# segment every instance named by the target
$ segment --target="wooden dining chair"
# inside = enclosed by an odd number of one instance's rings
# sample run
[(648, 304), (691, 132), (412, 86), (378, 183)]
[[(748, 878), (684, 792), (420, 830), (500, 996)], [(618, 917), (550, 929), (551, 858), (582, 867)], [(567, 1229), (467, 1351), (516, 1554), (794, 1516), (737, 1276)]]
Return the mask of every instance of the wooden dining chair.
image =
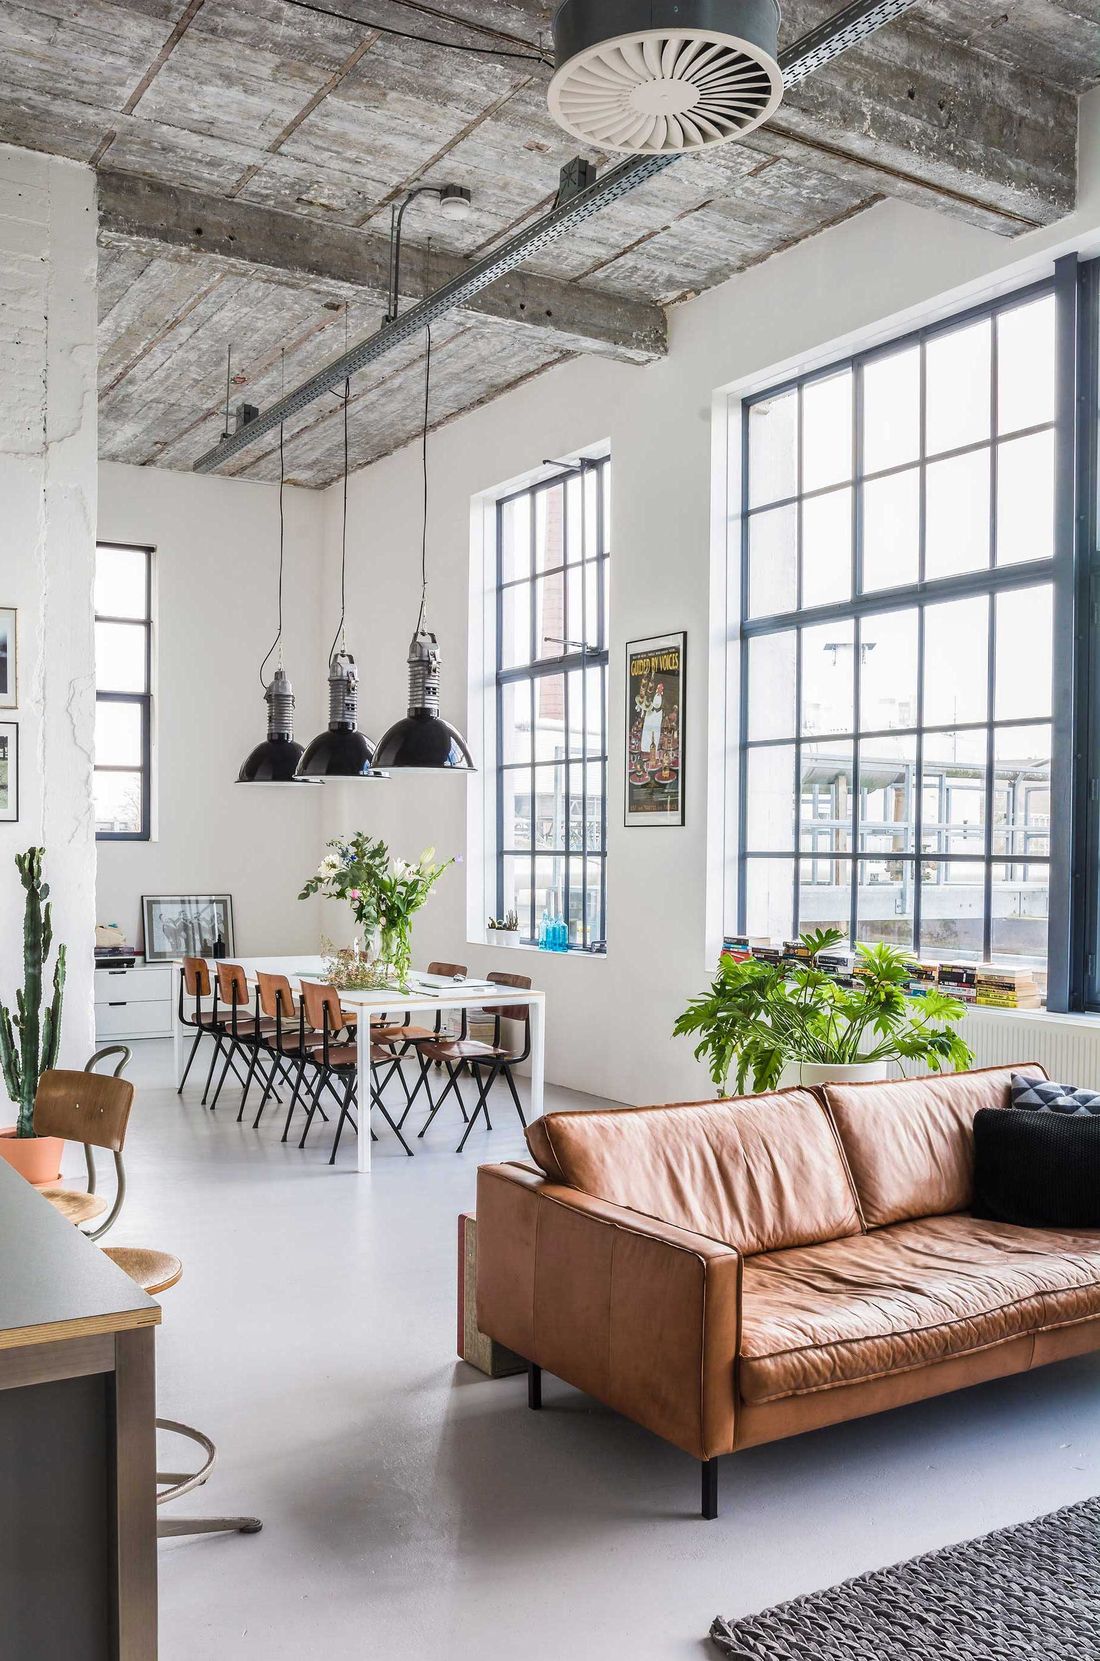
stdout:
[[(94, 1229), (84, 1230), (90, 1240), (97, 1240), (115, 1224), (127, 1193), (123, 1149), (134, 1093), (133, 1084), (121, 1076), (133, 1053), (126, 1045), (106, 1046), (93, 1054), (83, 1071), (51, 1069), (42, 1073), (37, 1087), (33, 1120), (35, 1135), (56, 1137), (83, 1144), (88, 1186), (82, 1190), (51, 1184), (38, 1192), (76, 1226), (103, 1217)], [(113, 1204), (97, 1191), (96, 1148), (112, 1153), (115, 1167), (115, 1191)], [(96, 1073), (97, 1064), (111, 1056), (120, 1057), (111, 1074)]]
[[(406, 1104), (398, 1122), (400, 1127), (404, 1126), (422, 1082), (419, 1076), (411, 1092), (401, 1069), (401, 1062), (414, 1055), (420, 1042), (436, 1040), (442, 1035), (443, 1010), (436, 1010), (433, 1027), (414, 1025), (410, 1011), (406, 1010), (400, 1024), (385, 1023), (376, 1028), (372, 1026), (372, 1041), (389, 1048), (397, 1064), (389, 1070), (381, 1086), (383, 1090), (395, 1072), (401, 1083), (406, 1097)], [(468, 966), (434, 959), (428, 964), (426, 972), (430, 975), (457, 980), (464, 979), (468, 973)], [(463, 1010), (461, 1036), (466, 1035), (466, 1014)]]
[(216, 1037), (215, 1029), (218, 1021), (216, 1002), (213, 998), (208, 965), (202, 957), (184, 957), (180, 968), (177, 1015), (180, 1027), (194, 1030), (195, 1035), (176, 1091), (181, 1095), (202, 1037)]
[[(302, 1010), (285, 975), (258, 971), (255, 1016), (258, 1024), (265, 1016), (269, 1024), (257, 1026), (261, 1048), (271, 1057), (271, 1064), (253, 1127), (258, 1128), (268, 1101), (275, 1095), (275, 1087), (281, 1079), (292, 1092), (287, 1119), (287, 1130), (300, 1097), (307, 1070), (315, 1052), (324, 1043), (321, 1036), (306, 1029)], [(243, 1097), (237, 1121), (242, 1119), (245, 1104)], [(322, 1116), (327, 1122), (327, 1115), (321, 1107)]]
[[(324, 1090), (330, 1090), (340, 1109), (329, 1162), (334, 1164), (345, 1121), (359, 1134), (352, 1110), (356, 1103), (358, 1044), (346, 1040), (339, 994), (331, 985), (301, 980), (300, 987), (302, 1018), (306, 1029), (321, 1036), (321, 1050), (314, 1049), (310, 1059), (318, 1072), (306, 1110), (306, 1120), (299, 1146), (303, 1148)], [(413, 1153), (382, 1099), (377, 1070), (393, 1060), (385, 1047), (372, 1043), (370, 1047), (370, 1077), (366, 1082), (371, 1099), (393, 1131), (408, 1156)]]
[[(221, 960), (216, 966), (217, 997), (214, 1007), (224, 1006), (222, 1017), (216, 1028), (217, 1039), (224, 1052), (224, 1062), (210, 1107), (215, 1110), (231, 1064), (242, 1085), (242, 1108), (255, 1076), (259, 1060), (261, 1031), (273, 1030), (274, 1022), (252, 1013), (247, 975), (242, 965)], [(238, 1057), (245, 1070), (243, 1076), (236, 1064)]]
[[(479, 1115), (484, 1114), (487, 1129), (491, 1129), (488, 1108), (488, 1095), (497, 1078), (503, 1078), (508, 1086), (522, 1126), (527, 1126), (511, 1069), (531, 1056), (531, 1022), (529, 1004), (485, 1006), (485, 1012), (494, 1015), (494, 1036), (491, 1044), (464, 1036), (456, 1040), (432, 1040), (418, 1044), (421, 1067), (421, 1082), (425, 1084), (432, 1110), (417, 1136), (424, 1136), (449, 1093), (453, 1090), (466, 1123), (457, 1151), (461, 1153)], [(472, 1073), (479, 1093), (473, 1112), (467, 1116), (458, 1078), (465, 1067)], [(530, 991), (531, 977), (492, 971), (486, 978), (495, 985)], [(429, 1067), (438, 1060), (448, 1072), (448, 1081), (437, 1100), (433, 1100), (427, 1078)], [(522, 1031), (522, 1047), (502, 1043), (502, 1022), (506, 1020), (520, 1024)]]

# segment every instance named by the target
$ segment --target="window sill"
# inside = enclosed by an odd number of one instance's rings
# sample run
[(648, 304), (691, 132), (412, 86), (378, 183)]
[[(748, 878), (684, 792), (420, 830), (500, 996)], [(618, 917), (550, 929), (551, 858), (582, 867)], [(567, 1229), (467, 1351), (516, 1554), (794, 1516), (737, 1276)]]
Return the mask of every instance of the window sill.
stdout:
[(607, 951), (593, 952), (583, 948), (571, 948), (566, 952), (551, 952), (534, 944), (520, 940), (504, 942), (482, 936), (468, 937), (467, 945), (485, 946), (508, 953), (520, 952), (531, 953), (547, 958), (562, 958), (603, 961), (607, 958)]
[(1067, 1025), (1100, 1030), (1100, 1014), (1089, 1012), (1056, 1012), (1045, 1009), (1023, 1009), (1003, 1008), (992, 1005), (974, 1005), (966, 1005), (967, 1014), (993, 1015), (999, 1018), (1034, 1021), (1056, 1025)]

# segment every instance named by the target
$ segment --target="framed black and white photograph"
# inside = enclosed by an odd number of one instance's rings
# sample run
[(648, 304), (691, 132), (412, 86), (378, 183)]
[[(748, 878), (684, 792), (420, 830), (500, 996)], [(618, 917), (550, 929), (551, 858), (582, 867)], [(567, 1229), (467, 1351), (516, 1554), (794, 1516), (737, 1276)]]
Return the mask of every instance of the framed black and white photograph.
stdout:
[(627, 681), (625, 825), (681, 826), (685, 823), (683, 737), (686, 666), (686, 635), (683, 631), (627, 643)]
[(13, 822), (18, 820), (18, 724), (13, 722), (0, 722), (0, 822)]
[(17, 708), (17, 614), (15, 608), (0, 607), (0, 708)]
[(221, 957), (234, 951), (232, 897), (227, 895), (147, 895), (142, 898), (144, 932), (144, 955), (147, 962), (166, 961), (184, 956)]

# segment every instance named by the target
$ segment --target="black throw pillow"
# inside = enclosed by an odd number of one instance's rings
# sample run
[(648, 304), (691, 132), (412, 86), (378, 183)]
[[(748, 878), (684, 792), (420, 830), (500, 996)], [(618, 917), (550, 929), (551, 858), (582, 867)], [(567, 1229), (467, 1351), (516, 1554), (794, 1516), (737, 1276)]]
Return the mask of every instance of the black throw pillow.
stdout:
[(1031, 1227), (1072, 1228), (1100, 1228), (1100, 1116), (984, 1108), (975, 1115), (975, 1217)]

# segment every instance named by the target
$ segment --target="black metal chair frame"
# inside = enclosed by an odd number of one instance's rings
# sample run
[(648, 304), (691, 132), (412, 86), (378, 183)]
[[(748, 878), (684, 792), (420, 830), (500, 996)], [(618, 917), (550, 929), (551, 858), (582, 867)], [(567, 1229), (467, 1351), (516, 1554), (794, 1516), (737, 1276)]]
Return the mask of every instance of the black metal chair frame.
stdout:
[(209, 979), (211, 1004), (210, 1021), (203, 1020), (203, 993), (196, 988), (193, 1017), (186, 1013), (184, 1000), (186, 971), (181, 965), (178, 998), (178, 1019), (181, 1026), (195, 1030), (195, 1037), (177, 1087), (177, 1094), (182, 1094), (193, 1061), (203, 1037), (209, 1036), (213, 1040), (215, 1048), (202, 1097), (204, 1105), (222, 1046), (220, 1031), (224, 1026), (217, 1013), (218, 998), (215, 981)]
[[(449, 1093), (453, 1090), (466, 1125), (456, 1151), (461, 1153), (479, 1115), (484, 1115), (487, 1130), (492, 1128), (488, 1107), (489, 1092), (498, 1077), (503, 1077), (507, 1083), (522, 1126), (526, 1129), (526, 1122), (511, 1069), (529, 1058), (531, 1051), (531, 1026), (529, 1006), (525, 1006), (523, 1048), (519, 1053), (460, 1058), (443, 1061), (449, 1076), (448, 1081), (438, 1099), (433, 1100), (429, 1080), (430, 1056), (421, 1053), (421, 1074), (413, 1097), (423, 1083), (432, 1109), (417, 1137), (424, 1137)], [(467, 1113), (459, 1085), (459, 1077), (464, 1066), (472, 1072), (479, 1095), (472, 1113)], [(493, 1050), (501, 1050), (502, 1014), (498, 1008), (493, 1010), (494, 1022)], [(463, 1039), (469, 1026), (463, 1011)]]
[[(330, 1025), (327, 1003), (323, 1011), (322, 1050), (319, 1059), (315, 1051), (310, 1059), (317, 1070), (317, 1076), (307, 1109), (307, 1115), (299, 1146), (304, 1146), (324, 1088), (331, 1090), (340, 1107), (329, 1163), (334, 1165), (345, 1122), (350, 1121), (353, 1130), (358, 1134), (358, 1125), (352, 1109), (358, 1107), (356, 1096), (357, 1062), (334, 1063), (331, 1058), (333, 1031)], [(414, 1154), (385, 1105), (381, 1093), (398, 1063), (396, 1059), (392, 1062), (384, 1080), (379, 1082), (377, 1065), (371, 1060), (369, 1085), (373, 1105), (377, 1107), (410, 1158)], [(301, 1005), (301, 1016), (304, 1031), (304, 999)], [(337, 1081), (343, 1081), (342, 1096)], [(371, 1130), (372, 1141), (378, 1136)]]
[[(212, 1111), (216, 1108), (222, 1089), (231, 1066), (242, 1086), (241, 1104), (238, 1123), (256, 1074), (262, 1049), (261, 1039), (263, 1027), (259, 1014), (247, 1016), (248, 1026), (243, 1030), (238, 1022), (240, 1009), (251, 1009), (251, 1004), (234, 996), (226, 1005), (230, 1019), (218, 1023), (217, 1030), (219, 1046), (225, 1046), (225, 1059), (210, 1106)], [(243, 1076), (235, 1063), (238, 1055), (247, 1069)], [(214, 1009), (216, 1014), (218, 1002), (217, 980), (214, 984)], [(281, 1099), (275, 1091), (275, 1100), (281, 1104)], [(214, 1070), (213, 1062), (207, 1088)], [(206, 1103), (206, 1091), (202, 1102)]]

